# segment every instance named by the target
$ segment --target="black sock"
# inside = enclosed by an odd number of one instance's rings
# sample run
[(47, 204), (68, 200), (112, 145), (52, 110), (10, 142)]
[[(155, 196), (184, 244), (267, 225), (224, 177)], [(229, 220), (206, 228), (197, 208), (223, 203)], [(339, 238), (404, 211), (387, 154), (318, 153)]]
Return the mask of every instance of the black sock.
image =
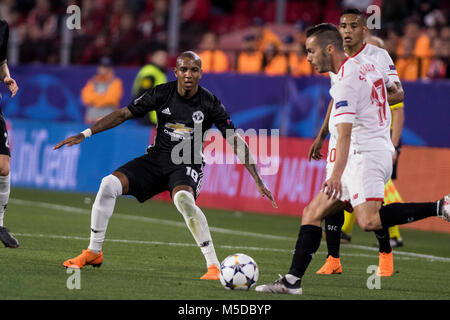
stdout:
[(300, 229), (290, 269), (288, 273), (298, 277), (302, 278), (303, 275), (312, 259), (312, 257), (319, 248), (322, 235), (322, 228), (317, 226), (311, 225), (303, 225)]
[(344, 210), (337, 213), (326, 217), (325, 220), (325, 230), (327, 246), (328, 250), (328, 254), (335, 258), (339, 258), (341, 233), (341, 230), (344, 223)]
[(379, 243), (379, 252), (388, 253), (390, 253), (392, 250), (392, 246), (391, 248), (390, 241), (389, 232), (388, 228), (385, 228), (380, 230), (374, 231), (376, 237)]
[(428, 202), (426, 203), (394, 203), (384, 206), (380, 210), (380, 217), (383, 228), (388, 228), (397, 225), (408, 223), (426, 218), (432, 216), (437, 216), (437, 202)]

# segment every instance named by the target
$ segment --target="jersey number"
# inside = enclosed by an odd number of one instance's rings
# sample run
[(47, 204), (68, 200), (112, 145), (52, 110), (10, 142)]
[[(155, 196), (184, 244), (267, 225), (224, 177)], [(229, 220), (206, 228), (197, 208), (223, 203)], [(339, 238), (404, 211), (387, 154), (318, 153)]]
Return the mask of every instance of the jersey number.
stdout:
[(191, 177), (194, 181), (196, 183), (197, 183), (199, 175), (198, 176), (198, 172), (190, 167), (186, 167), (187, 170), (186, 175)]
[(386, 96), (385, 92), (386, 92), (384, 84), (383, 79), (378, 79), (380, 80), (375, 81), (372, 88), (371, 97), (371, 101), (378, 107), (378, 111), (380, 123), (379, 122), (380, 126), (383, 126), (385, 120), (386, 121), (387, 121), (386, 112)]
[(330, 154), (329, 159), (330, 163), (335, 162), (336, 158), (336, 148), (332, 148), (330, 151)]

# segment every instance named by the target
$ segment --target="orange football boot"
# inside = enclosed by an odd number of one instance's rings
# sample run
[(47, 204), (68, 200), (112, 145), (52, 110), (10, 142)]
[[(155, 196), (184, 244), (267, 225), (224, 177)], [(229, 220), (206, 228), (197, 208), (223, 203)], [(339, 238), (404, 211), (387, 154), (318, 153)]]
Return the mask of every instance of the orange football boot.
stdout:
[(342, 267), (340, 262), (340, 258), (335, 258), (330, 255), (327, 259), (325, 263), (316, 273), (317, 274), (341, 274), (342, 272)]
[(380, 252), (379, 255), (379, 264), (377, 272), (377, 275), (381, 277), (388, 277), (392, 276), (394, 271), (393, 260), (393, 255), (392, 250), (390, 253), (386, 253)]
[(101, 250), (97, 255), (88, 249), (85, 250), (82, 250), (82, 253), (76, 257), (65, 261), (63, 264), (64, 267), (70, 267), (75, 265), (76, 266), (81, 269), (82, 268), (86, 265), (91, 265), (94, 267), (100, 267), (103, 261), (103, 254)]
[(220, 271), (218, 267), (214, 265), (212, 265), (208, 267), (207, 273), (206, 273), (199, 279), (206, 280), (219, 280)]

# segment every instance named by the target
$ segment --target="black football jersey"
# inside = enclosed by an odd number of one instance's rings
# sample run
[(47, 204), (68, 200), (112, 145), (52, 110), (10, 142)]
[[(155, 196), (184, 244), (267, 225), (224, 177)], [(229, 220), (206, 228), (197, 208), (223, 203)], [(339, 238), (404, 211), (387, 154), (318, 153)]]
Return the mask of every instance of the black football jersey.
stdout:
[(4, 61), (7, 57), (7, 48), (9, 36), (9, 28), (7, 22), (3, 20), (0, 20), (0, 63)]
[(234, 125), (220, 100), (205, 88), (199, 86), (197, 93), (192, 97), (188, 99), (181, 96), (177, 90), (177, 81), (173, 81), (165, 84), (159, 85), (147, 91), (128, 105), (128, 108), (135, 117), (142, 117), (150, 111), (156, 110), (158, 122), (157, 125), (157, 133), (154, 144), (149, 149), (171, 153), (175, 147), (181, 150), (181, 156), (186, 148), (180, 148), (180, 142), (189, 143), (191, 156), (191, 161), (198, 162), (198, 157), (202, 158), (204, 132), (212, 128), (214, 123), (225, 139), (227, 130), (235, 130)]

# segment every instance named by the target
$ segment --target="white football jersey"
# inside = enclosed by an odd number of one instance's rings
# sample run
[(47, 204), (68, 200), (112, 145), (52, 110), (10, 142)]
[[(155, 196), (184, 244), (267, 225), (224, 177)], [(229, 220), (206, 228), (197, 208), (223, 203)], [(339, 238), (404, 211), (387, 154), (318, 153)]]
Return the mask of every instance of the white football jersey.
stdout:
[(333, 163), (335, 154), (332, 149), (335, 148), (338, 135), (336, 125), (343, 123), (353, 123), (351, 138), (351, 151), (377, 151), (381, 150), (395, 152), (390, 137), (391, 114), (387, 98), (387, 92), (386, 87), (392, 86), (392, 80), (388, 76), (384, 70), (377, 65), (376, 61), (368, 56), (363, 59), (347, 58), (340, 67), (333, 84), (330, 90), (330, 94), (334, 101), (330, 115), (329, 126), (329, 131), (331, 135), (329, 146), (328, 161)]
[[(389, 54), (386, 50), (370, 44), (364, 43), (362, 48), (356, 53), (351, 57), (361, 62), (363, 62), (365, 58), (369, 57), (370, 59), (375, 60), (379, 68), (383, 70), (393, 82), (400, 82), (397, 71), (393, 62)], [(332, 87), (337, 75), (332, 72), (329, 72), (330, 79)]]

